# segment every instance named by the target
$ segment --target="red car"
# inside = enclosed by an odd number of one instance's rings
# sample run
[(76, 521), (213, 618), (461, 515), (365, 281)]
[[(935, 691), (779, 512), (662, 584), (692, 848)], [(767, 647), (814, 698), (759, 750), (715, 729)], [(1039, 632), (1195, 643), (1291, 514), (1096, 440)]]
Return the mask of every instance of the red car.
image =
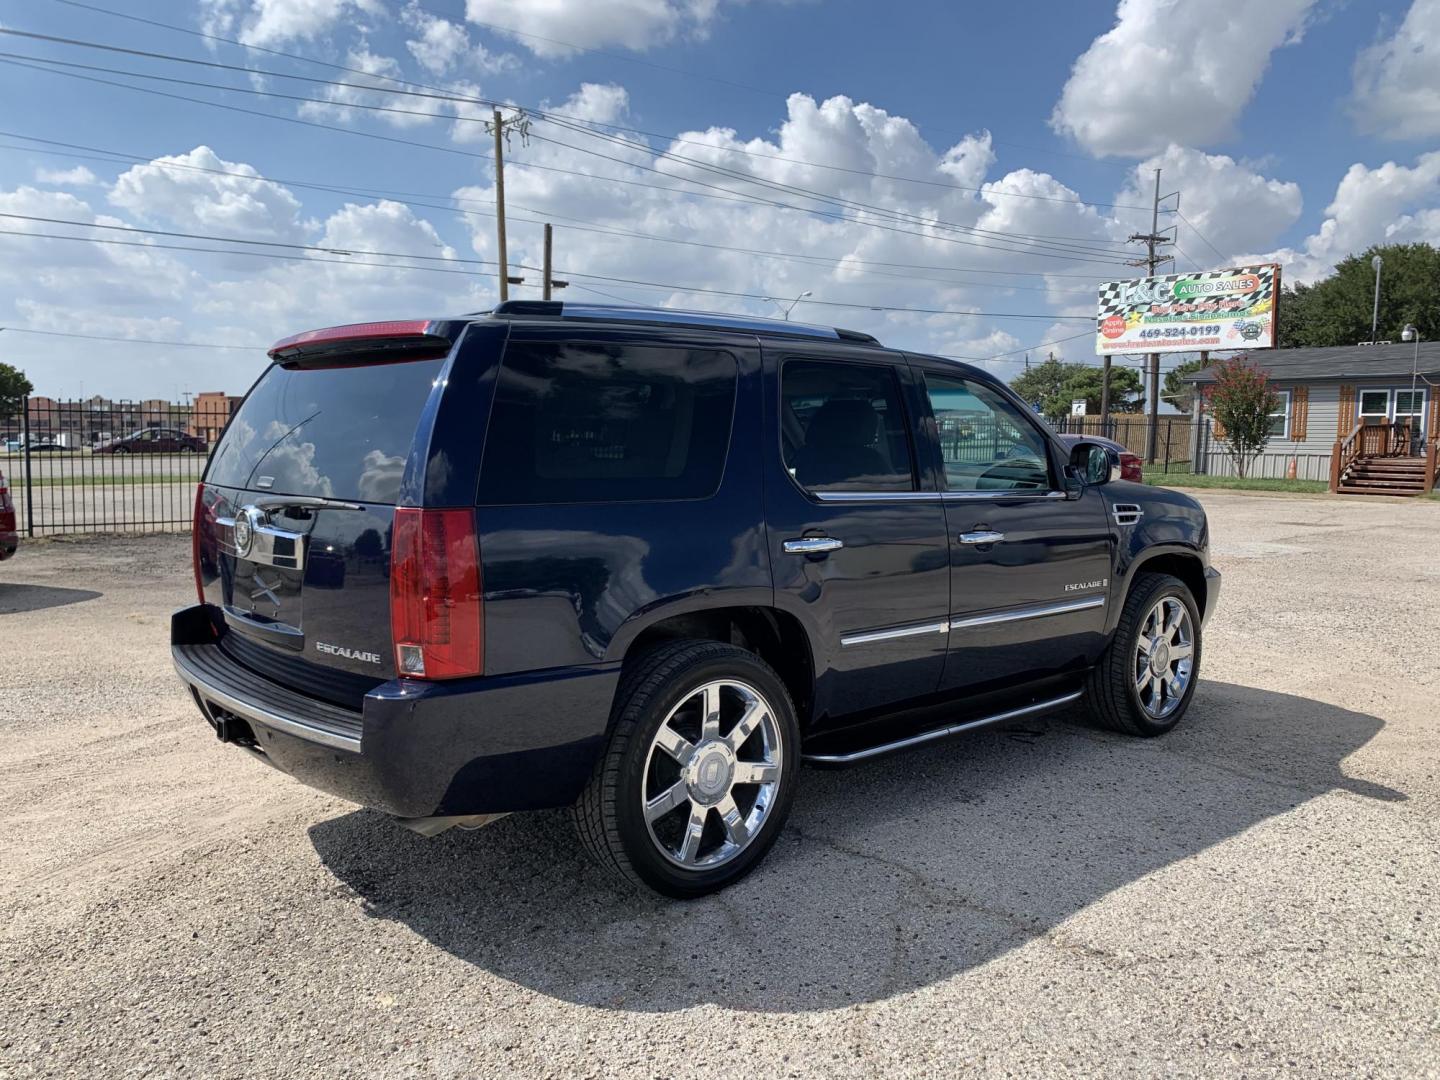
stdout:
[(4, 474), (0, 472), (0, 561), (7, 559), (15, 554), (19, 541), (16, 513)]
[(208, 447), (204, 440), (180, 430), (171, 428), (152, 428), (138, 431), (96, 447), (93, 454), (166, 453), (208, 453)]
[(1143, 482), (1142, 465), (1141, 457), (1131, 452), (1124, 446), (1115, 441), (1092, 435), (1070, 434), (1060, 434), (1060, 438), (1068, 445), (1072, 446), (1083, 438), (1087, 441), (1102, 444), (1114, 450), (1119, 454), (1121, 465), (1121, 479), (1128, 481)]

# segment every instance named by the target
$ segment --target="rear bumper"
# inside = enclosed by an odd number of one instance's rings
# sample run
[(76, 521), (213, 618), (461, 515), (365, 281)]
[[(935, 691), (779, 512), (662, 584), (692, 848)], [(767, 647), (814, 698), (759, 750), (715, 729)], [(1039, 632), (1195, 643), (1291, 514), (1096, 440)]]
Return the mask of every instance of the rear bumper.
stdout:
[(221, 648), (212, 609), (198, 605), (178, 612), (172, 618), (172, 661), (202, 714), (223, 741), (236, 743), (305, 784), (400, 817), (497, 813), (570, 805), (578, 797), (603, 750), (609, 712), (619, 675), (619, 664), (554, 669), (523, 675), (428, 683), (400, 680), (383, 683), (365, 696), (361, 711), (343, 708), (285, 687), (240, 664)]
[(1219, 602), (1222, 580), (1220, 572), (1212, 567), (1207, 567), (1205, 571), (1205, 603), (1202, 618), (1202, 626), (1208, 622)]

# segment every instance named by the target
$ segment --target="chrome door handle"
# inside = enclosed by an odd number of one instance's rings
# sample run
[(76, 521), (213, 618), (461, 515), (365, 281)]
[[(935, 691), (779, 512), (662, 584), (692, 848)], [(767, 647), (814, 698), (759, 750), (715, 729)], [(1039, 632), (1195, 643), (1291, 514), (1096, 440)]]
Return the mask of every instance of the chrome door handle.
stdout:
[(1005, 533), (990, 531), (974, 531), (959, 534), (957, 538), (960, 543), (970, 545), (982, 545), (998, 543), (1005, 541)]
[(839, 539), (828, 537), (806, 537), (804, 538), (787, 540), (783, 542), (782, 549), (785, 553), (809, 555), (822, 554), (843, 548), (843, 542)]

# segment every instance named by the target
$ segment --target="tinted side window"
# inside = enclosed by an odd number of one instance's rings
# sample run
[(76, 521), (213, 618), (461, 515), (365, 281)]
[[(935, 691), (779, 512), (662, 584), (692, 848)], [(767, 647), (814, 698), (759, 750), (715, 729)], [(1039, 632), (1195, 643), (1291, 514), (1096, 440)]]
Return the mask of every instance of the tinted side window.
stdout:
[(916, 488), (912, 453), (895, 370), (889, 366), (827, 361), (792, 360), (784, 362), (781, 375), (781, 420), (782, 452), (786, 468), (801, 486), (812, 491), (910, 491)]
[(485, 446), (479, 493), (480, 503), (505, 504), (705, 498), (719, 487), (728, 450), (737, 382), (737, 360), (729, 353), (711, 350), (629, 345), (570, 343), (519, 343), (506, 348)]
[(938, 431), (948, 491), (1051, 489), (1047, 441), (1010, 401), (985, 383), (925, 372), (925, 383)]
[(330, 368), (290, 369), (272, 366), (245, 400), (216, 450), (207, 475), (207, 482), (280, 494), (318, 496), (372, 503), (395, 503), (421, 412), (445, 361), (434, 359)]

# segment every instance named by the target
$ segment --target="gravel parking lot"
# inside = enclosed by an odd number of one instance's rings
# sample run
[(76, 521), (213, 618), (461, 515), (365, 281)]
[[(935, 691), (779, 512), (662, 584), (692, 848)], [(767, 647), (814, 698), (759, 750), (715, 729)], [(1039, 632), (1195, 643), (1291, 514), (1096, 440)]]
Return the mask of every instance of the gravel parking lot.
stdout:
[(0, 1075), (773, 1076), (1318, 1075), (1440, 1076), (1440, 541), (1440, 502), (1204, 494), (1225, 583), (1193, 712), (1170, 738), (1142, 743), (1088, 729), (1072, 714), (983, 733), (846, 772), (804, 774), (791, 824), (763, 868), (722, 896), (684, 905), (619, 891), (580, 857), (561, 814), (514, 816), (482, 831), (421, 840), (376, 814), (307, 790), (214, 740), (170, 670), (167, 615), (192, 595), (186, 536), (33, 542), (0, 569), (0, 959)]

